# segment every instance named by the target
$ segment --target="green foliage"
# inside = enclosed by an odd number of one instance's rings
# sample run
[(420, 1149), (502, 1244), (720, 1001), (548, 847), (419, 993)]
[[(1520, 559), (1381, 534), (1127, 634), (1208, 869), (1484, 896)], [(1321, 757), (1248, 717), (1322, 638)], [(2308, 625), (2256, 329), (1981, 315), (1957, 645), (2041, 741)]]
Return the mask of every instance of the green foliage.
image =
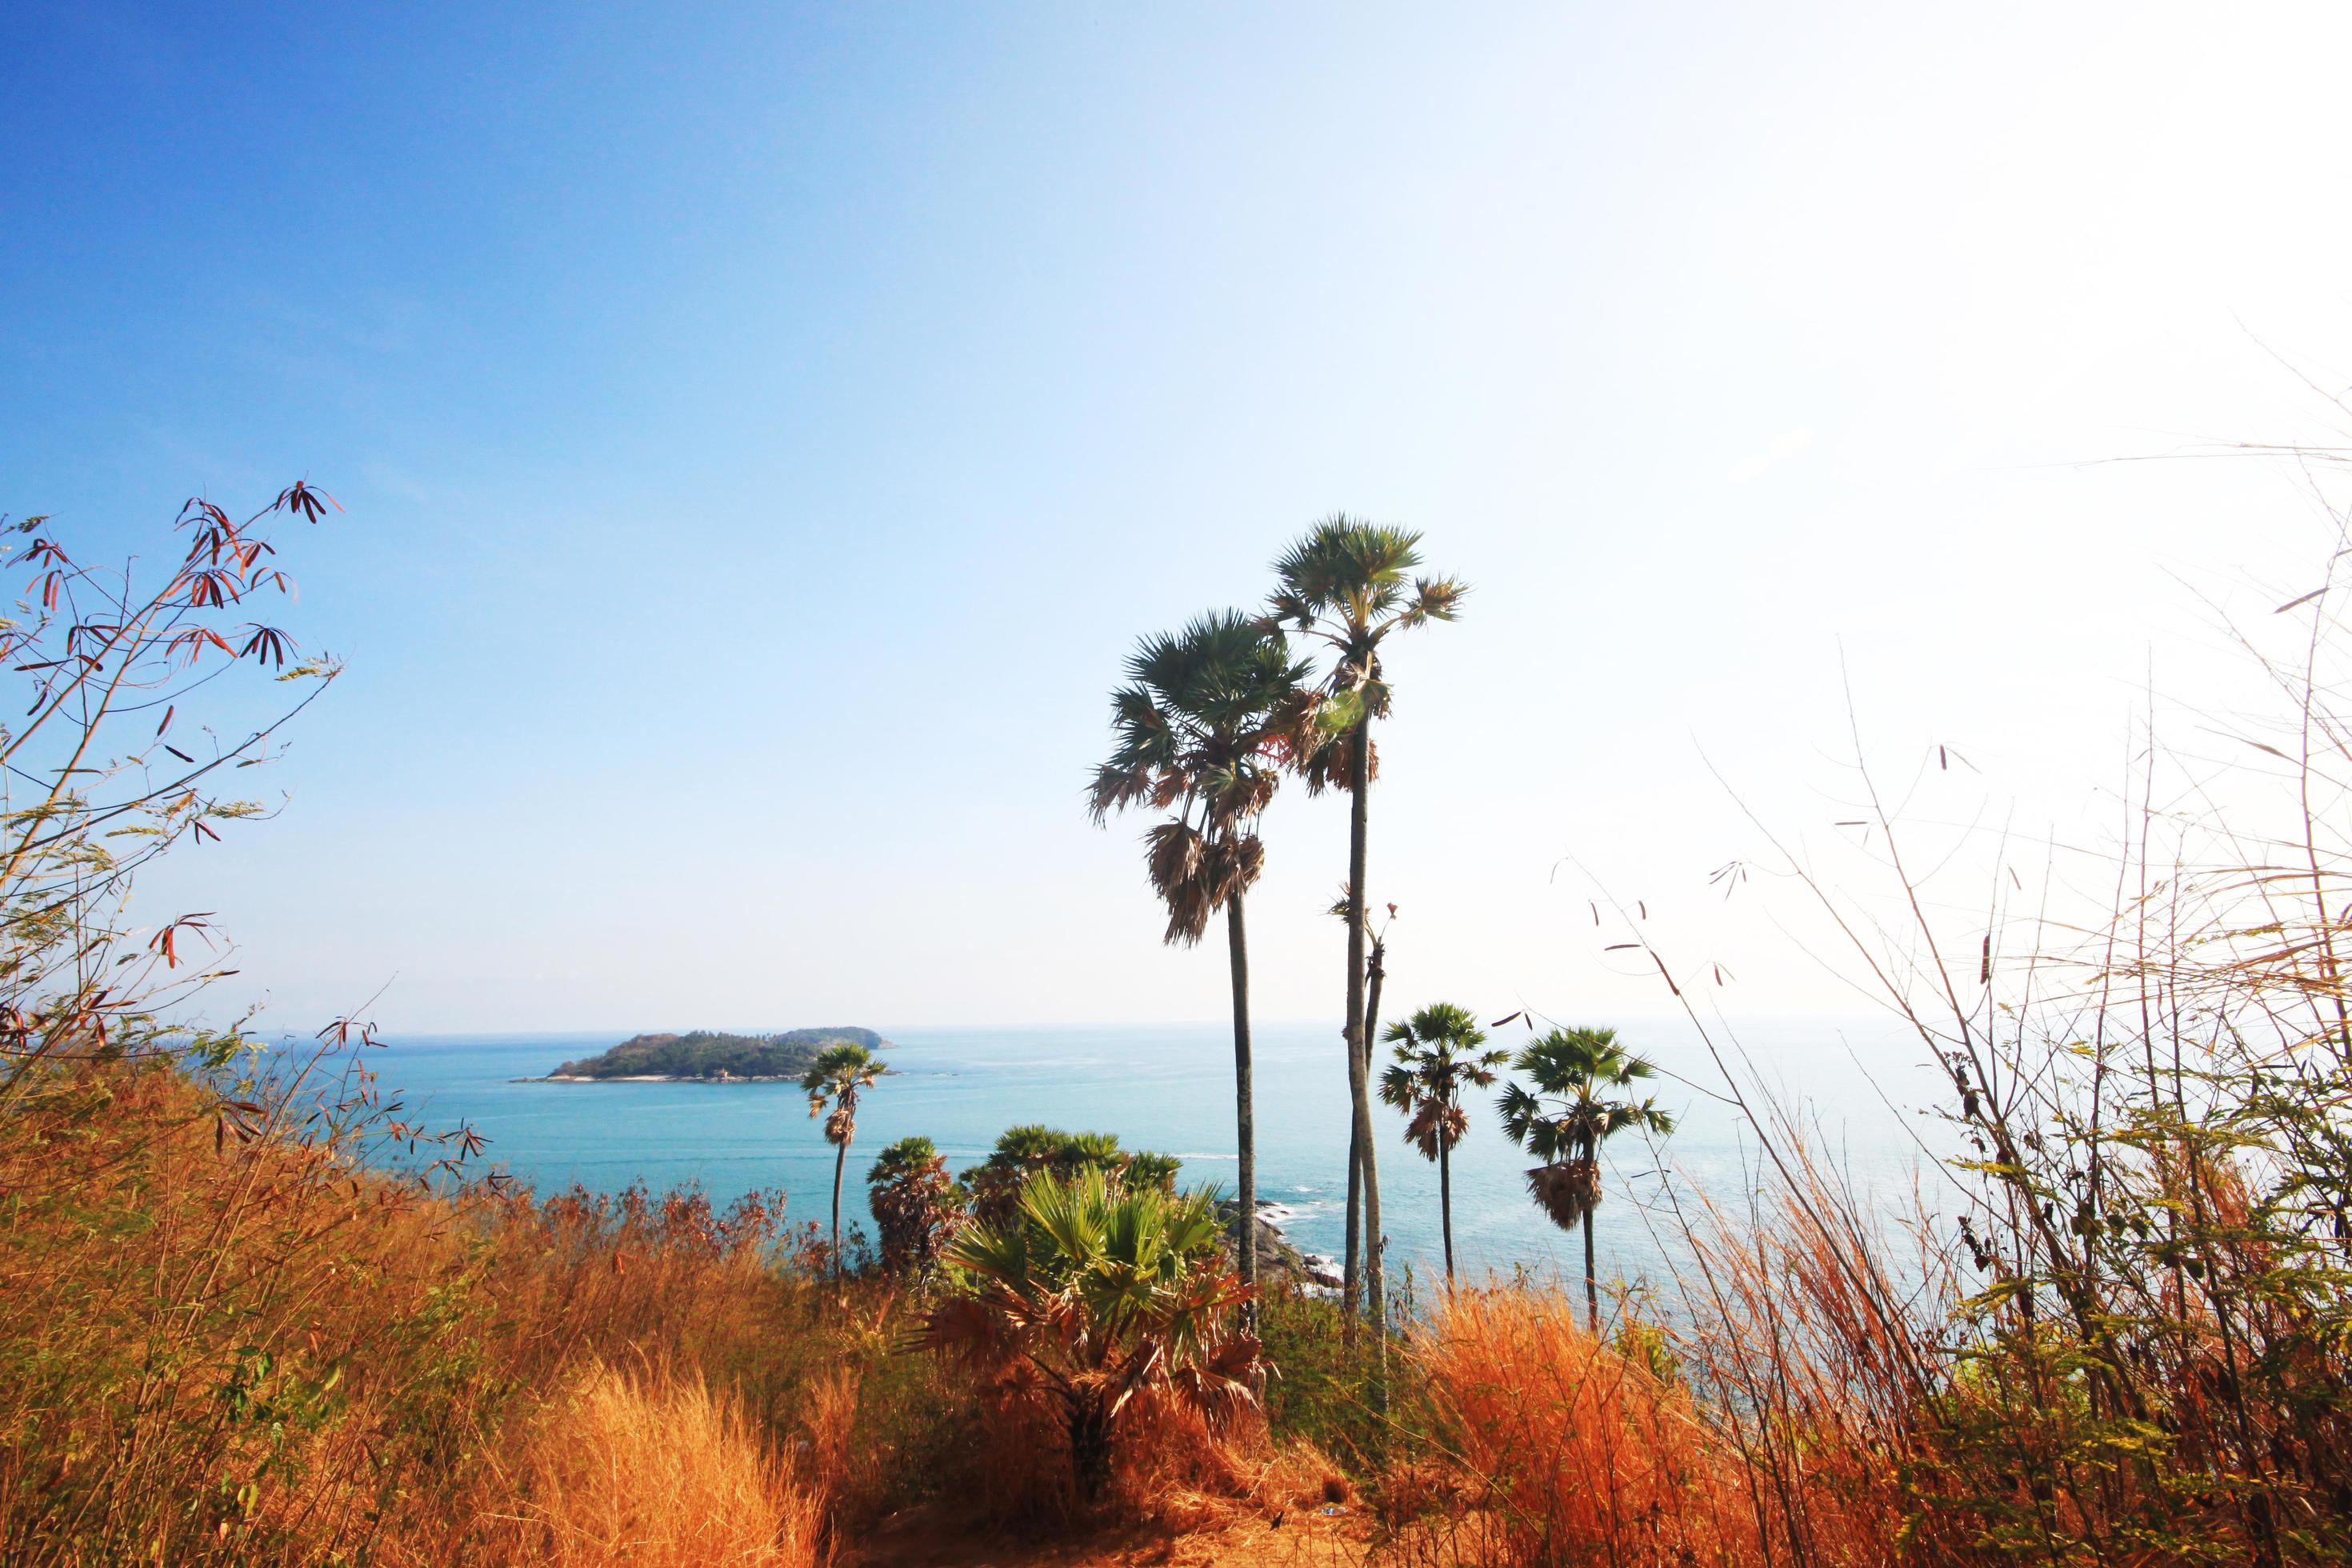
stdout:
[(1655, 1074), (1652, 1064), (1619, 1047), (1613, 1029), (1602, 1028), (1556, 1028), (1520, 1051), (1511, 1065), (1533, 1085), (1508, 1084), (1497, 1103), (1507, 1134), (1538, 1159), (1549, 1163), (1593, 1160), (1601, 1144), (1619, 1133), (1638, 1128), (1663, 1135), (1674, 1130), (1673, 1117), (1656, 1107), (1654, 1096), (1635, 1101), (1623, 1092)]
[(1385, 1103), (1409, 1115), (1405, 1136), (1426, 1159), (1433, 1160), (1458, 1144), (1467, 1129), (1466, 1115), (1460, 1106), (1464, 1089), (1491, 1087), (1497, 1068), (1510, 1061), (1510, 1053), (1501, 1050), (1479, 1051), (1486, 1037), (1472, 1013), (1455, 1005), (1437, 1002), (1391, 1026), (1384, 1037), (1394, 1048), (1393, 1060), (1381, 1079), (1380, 1095)]
[(975, 1225), (959, 1235), (945, 1257), (954, 1290), (928, 1314), (918, 1340), (923, 1348), (992, 1378), (1000, 1396), (1034, 1401), (1060, 1415), (1078, 1493), (1091, 1500), (1108, 1479), (1112, 1451), (1123, 1428), (1166, 1406), (1187, 1407), (1217, 1427), (1256, 1403), (1255, 1385), (1262, 1371), (1259, 1341), (1239, 1328), (1239, 1311), (1249, 1293), (1223, 1267), (1214, 1193), (1173, 1194), (1153, 1187), (1120, 1189), (1093, 1167), (1066, 1182), (1046, 1173), (1025, 1184), (1016, 1222), (1001, 1226)]
[(870, 1184), (880, 1184), (943, 1167), (944, 1160), (930, 1138), (921, 1135), (908, 1135), (886, 1147), (877, 1154), (866, 1178)]
[(983, 1224), (1003, 1226), (1017, 1213), (1022, 1190), (1033, 1177), (1045, 1173), (1067, 1182), (1089, 1171), (1100, 1172), (1118, 1187), (1171, 1191), (1181, 1163), (1175, 1156), (1152, 1152), (1123, 1150), (1116, 1134), (1095, 1132), (1072, 1133), (1038, 1124), (1024, 1124), (1006, 1130), (985, 1162), (964, 1171), (961, 1180), (971, 1194), (973, 1215)]
[(892, 1275), (928, 1276), (934, 1270), (946, 1243), (964, 1219), (969, 1199), (964, 1188), (947, 1176), (945, 1161), (929, 1138), (918, 1135), (901, 1139), (883, 1150), (867, 1173), (870, 1209), (876, 1220), (882, 1268)]
[(1098, 824), (1114, 811), (1139, 805), (1173, 813), (1148, 834), (1147, 868), (1154, 888), (1169, 910), (1166, 942), (1189, 945), (1201, 940), (1212, 913), (1255, 882), (1265, 854), (1255, 827), (1271, 799), (1304, 703), (1307, 665), (1291, 659), (1286, 636), (1265, 622), (1229, 610), (1196, 618), (1179, 633), (1147, 637), (1129, 661), (1129, 682), (1113, 693), (1113, 752), (1097, 770), (1088, 793), (1091, 814)]
[(856, 1111), (860, 1094), (890, 1070), (867, 1047), (852, 1041), (827, 1045), (803, 1070), (800, 1085), (808, 1097), (811, 1117), (827, 1116), (826, 1141), (845, 1147), (854, 1135)]
[(648, 1077), (692, 1079), (800, 1079), (826, 1047), (842, 1041), (877, 1050), (889, 1043), (870, 1029), (845, 1026), (800, 1029), (768, 1035), (744, 1035), (699, 1030), (681, 1034), (656, 1033), (636, 1036), (597, 1056), (562, 1064), (552, 1076), (562, 1078), (610, 1079)]
[[(1317, 524), (1274, 562), (1277, 586), (1268, 604), (1273, 621), (1327, 644), (1333, 658), (1313, 702), (1302, 709), (1290, 742), (1290, 757), (1312, 793), (1354, 785), (1350, 747), (1339, 742), (1390, 712), (1392, 693), (1381, 669), (1381, 650), (1390, 633), (1456, 618), (1468, 587), (1455, 578), (1412, 576), (1421, 562), (1417, 531), (1335, 513)], [(1366, 737), (1368, 770), (1377, 770)]]
[(1386, 1415), (1374, 1410), (1370, 1358), (1348, 1342), (1346, 1312), (1340, 1302), (1297, 1290), (1275, 1290), (1262, 1297), (1257, 1309), (1257, 1330), (1272, 1374), (1265, 1390), (1268, 1424), (1277, 1439), (1303, 1438), (1360, 1475), (1370, 1472), (1403, 1440), (1410, 1443), (1417, 1411), (1410, 1384), (1415, 1370), (1410, 1360), (1391, 1363), (1388, 1384), (1393, 1402)]

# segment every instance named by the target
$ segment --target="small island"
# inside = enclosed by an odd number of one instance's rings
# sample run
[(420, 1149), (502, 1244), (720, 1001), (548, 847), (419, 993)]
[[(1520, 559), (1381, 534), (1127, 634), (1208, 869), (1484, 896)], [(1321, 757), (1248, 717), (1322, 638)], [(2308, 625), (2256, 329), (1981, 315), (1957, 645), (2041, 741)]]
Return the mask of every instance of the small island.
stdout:
[(802, 1028), (759, 1036), (700, 1030), (683, 1033), (653, 1033), (638, 1035), (594, 1057), (565, 1063), (543, 1079), (516, 1080), (535, 1082), (755, 1081), (798, 1080), (826, 1046), (850, 1041), (877, 1050), (891, 1044), (872, 1029), (855, 1026)]

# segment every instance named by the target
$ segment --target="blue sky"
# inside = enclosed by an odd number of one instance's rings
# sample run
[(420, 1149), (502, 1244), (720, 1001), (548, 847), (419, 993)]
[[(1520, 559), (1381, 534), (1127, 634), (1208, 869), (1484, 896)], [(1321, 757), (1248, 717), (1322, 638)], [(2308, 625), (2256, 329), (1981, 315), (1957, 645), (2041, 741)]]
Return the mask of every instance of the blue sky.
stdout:
[[(1885, 7), (193, 7), (18, 4), (0, 22), (0, 503), (114, 550), (154, 534), (185, 494), (257, 500), (306, 473), (349, 509), (291, 552), (304, 597), (290, 624), (352, 668), (269, 782), (288, 809), (150, 888), (154, 903), (219, 908), (272, 1019), (295, 1028), (370, 996), (394, 1027), (458, 1029), (1215, 1017), (1221, 955), (1162, 952), (1129, 825), (1093, 830), (1078, 806), (1120, 656), (1135, 636), (1264, 592), (1267, 559), (1333, 508), (1411, 522), (1475, 589), (1465, 619), (1399, 650), (1400, 706), (1375, 811), (1374, 891), (1400, 901), (1400, 997), (1573, 1011), (1656, 1005), (1649, 982), (1597, 950), (1582, 873), (1649, 903), (1681, 952), (1732, 962), (1748, 1007), (1800, 1011), (1840, 997), (1762, 911), (1725, 910), (1704, 873), (1756, 843), (1710, 761), (1769, 818), (1801, 834), (1841, 815), (1843, 677), (1893, 765), (1964, 742), (1998, 811), (2070, 824), (2118, 759), (2138, 682), (2202, 693), (2211, 640), (2182, 579), (2253, 602), (2316, 555), (2311, 509), (2279, 478), (2212, 464), (2101, 465), (2209, 437), (2308, 436), (2329, 412), (2272, 353), (2340, 388), (2351, 218), (2334, 107), (2345, 20), (2326, 7), (2223, 18), (2140, 6), (1896, 16)], [(1283, 802), (1256, 921), (1262, 1007), (1286, 1018), (1335, 1012), (1344, 815), (1333, 802)]]

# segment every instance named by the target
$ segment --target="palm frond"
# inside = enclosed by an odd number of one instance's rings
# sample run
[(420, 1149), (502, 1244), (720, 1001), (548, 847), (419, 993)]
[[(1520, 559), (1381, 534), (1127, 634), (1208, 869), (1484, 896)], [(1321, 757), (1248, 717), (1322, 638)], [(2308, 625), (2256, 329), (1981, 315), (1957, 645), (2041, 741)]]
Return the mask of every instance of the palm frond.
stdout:
[(1031, 1182), (1019, 1215), (1004, 1226), (973, 1226), (948, 1248), (950, 1293), (927, 1313), (915, 1340), (919, 1346), (982, 1371), (1001, 1398), (1044, 1401), (1063, 1416), (1080, 1486), (1099, 1480), (1112, 1443), (1125, 1424), (1170, 1406), (1192, 1409), (1214, 1427), (1253, 1406), (1265, 1369), (1261, 1344), (1239, 1327), (1238, 1312), (1254, 1293), (1233, 1277), (1221, 1258), (1213, 1193), (1177, 1194), (1157, 1188), (1114, 1189), (1097, 1169), (1066, 1182), (1046, 1173)]
[(1335, 513), (1317, 523), (1276, 559), (1273, 568), (1278, 585), (1272, 601), (1277, 614), (1302, 629), (1327, 616), (1364, 625), (1402, 595), (1410, 571), (1419, 564), (1419, 532)]
[(1290, 655), (1287, 639), (1268, 619), (1226, 609), (1196, 617), (1180, 630), (1142, 638), (1127, 663), (1130, 683), (1113, 694), (1113, 754), (1097, 767), (1087, 792), (1089, 813), (1099, 824), (1114, 812), (1142, 804), (1180, 812), (1148, 833), (1147, 868), (1152, 886), (1169, 910), (1164, 941), (1185, 945), (1200, 940), (1214, 910), (1255, 882), (1265, 851), (1253, 826), (1268, 807), (1315, 703), (1302, 689), (1311, 671)]

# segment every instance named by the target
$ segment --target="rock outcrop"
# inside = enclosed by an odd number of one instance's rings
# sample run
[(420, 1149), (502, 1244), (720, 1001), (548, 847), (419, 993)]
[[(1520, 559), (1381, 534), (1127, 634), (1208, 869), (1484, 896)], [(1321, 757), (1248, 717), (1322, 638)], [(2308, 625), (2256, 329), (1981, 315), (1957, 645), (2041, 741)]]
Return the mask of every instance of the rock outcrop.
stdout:
[[(1310, 1259), (1286, 1240), (1279, 1227), (1265, 1217), (1264, 1210), (1278, 1206), (1262, 1198), (1255, 1221), (1261, 1290), (1270, 1293), (1289, 1289), (1339, 1289), (1341, 1283), (1339, 1274)], [(1229, 1259), (1236, 1258), (1242, 1234), (1236, 1200), (1225, 1199), (1219, 1205), (1225, 1226), (1224, 1247)]]

